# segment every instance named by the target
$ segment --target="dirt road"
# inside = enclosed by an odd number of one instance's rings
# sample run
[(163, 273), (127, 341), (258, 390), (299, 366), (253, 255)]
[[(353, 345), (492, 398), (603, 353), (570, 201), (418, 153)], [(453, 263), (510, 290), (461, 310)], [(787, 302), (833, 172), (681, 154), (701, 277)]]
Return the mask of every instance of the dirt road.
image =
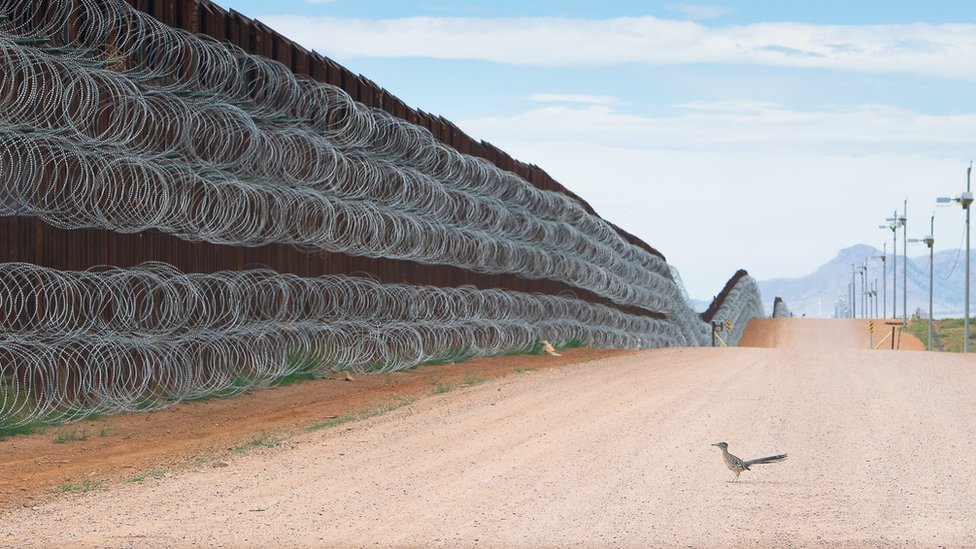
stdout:
[[(280, 445), (139, 483), (116, 483), (99, 490), (5, 513), (0, 521), (0, 546), (37, 547), (64, 545), (125, 547), (134, 546), (617, 546), (976, 546), (976, 477), (971, 444), (976, 427), (976, 362), (958, 355), (864, 350), (850, 332), (861, 327), (847, 322), (785, 319), (763, 323), (762, 330), (775, 330), (779, 348), (667, 349), (620, 355), (596, 362), (513, 375), (417, 401), (381, 416), (289, 438)], [(724, 440), (742, 458), (789, 453), (785, 462), (752, 468), (735, 484), (712, 443)]]

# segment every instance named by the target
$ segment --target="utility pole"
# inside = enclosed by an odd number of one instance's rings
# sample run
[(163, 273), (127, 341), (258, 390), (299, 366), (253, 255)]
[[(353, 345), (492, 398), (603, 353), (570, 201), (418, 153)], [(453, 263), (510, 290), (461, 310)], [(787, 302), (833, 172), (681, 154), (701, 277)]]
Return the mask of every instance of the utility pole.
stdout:
[(970, 188), (970, 179), (972, 167), (972, 162), (967, 170), (967, 187), (966, 194), (962, 196), (960, 201), (966, 211), (966, 250), (965, 259), (966, 263), (965, 276), (965, 286), (964, 335), (963, 352), (968, 353), (970, 334), (970, 206), (973, 201), (973, 197)]
[(903, 229), (903, 252), (904, 256), (903, 277), (903, 325), (907, 326), (907, 272), (908, 268), (907, 257), (907, 197), (904, 202), (904, 208), (902, 217), (900, 219)]
[[(892, 230), (893, 240), (893, 250), (892, 255), (893, 261), (892, 278), (893, 282), (892, 287), (892, 318), (897, 319), (897, 280), (896, 276), (897, 270), (897, 231), (900, 221), (897, 210), (894, 210), (892, 218), (887, 218), (888, 225), (880, 225), (879, 228)], [(906, 200), (906, 209), (907, 207), (907, 198)]]
[(851, 318), (857, 318), (856, 313), (856, 298), (855, 265), (853, 262), (851, 265), (852, 269), (851, 290), (851, 307), (852, 311)]
[(932, 351), (933, 329), (933, 305), (934, 283), (934, 212), (931, 218), (930, 234), (924, 240), (930, 251), (930, 280), (929, 303), (928, 341), (928, 350)]
[(883, 313), (882, 318), (886, 318), (887, 314), (886, 307), (886, 264), (886, 241), (883, 246), (883, 255), (881, 256), (882, 264), (882, 281), (883, 285), (882, 302)]
[(866, 277), (867, 269), (867, 259), (865, 259), (865, 264), (858, 269), (861, 276), (861, 294), (862, 314), (862, 318), (868, 318), (869, 314), (868, 305), (868, 300), (866, 283), (867, 283)]
[(937, 203), (959, 202), (966, 212), (965, 242), (966, 240), (965, 269), (965, 286), (964, 331), (963, 352), (968, 353), (970, 334), (970, 207), (974, 200), (970, 185), (971, 179), (972, 162), (967, 170), (967, 187), (965, 192), (955, 198), (943, 197), (937, 198)]
[(965, 282), (965, 300), (964, 341), (963, 353), (968, 353), (968, 347), (970, 336), (970, 206), (973, 200), (970, 188), (970, 179), (972, 167), (972, 162), (967, 170), (967, 189), (966, 194), (961, 201), (966, 212), (966, 254), (965, 259), (966, 263)]
[[(897, 234), (896, 232), (897, 226), (893, 220), (891, 227), (893, 235), (893, 271), (892, 275), (893, 281), (893, 305), (892, 318), (897, 319), (897, 281), (896, 277), (897, 267)], [(897, 211), (895, 211), (892, 219), (897, 220)]]

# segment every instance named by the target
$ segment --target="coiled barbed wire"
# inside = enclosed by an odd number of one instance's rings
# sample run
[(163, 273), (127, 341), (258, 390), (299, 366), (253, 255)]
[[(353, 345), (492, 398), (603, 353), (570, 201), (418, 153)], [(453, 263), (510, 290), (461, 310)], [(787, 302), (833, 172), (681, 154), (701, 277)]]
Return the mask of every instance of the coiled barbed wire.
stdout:
[(555, 235), (519, 240), (478, 228), (467, 228), (401, 210), (380, 200), (348, 200), (305, 187), (289, 187), (239, 179), (220, 171), (197, 172), (184, 163), (158, 156), (148, 156), (104, 147), (90, 150), (52, 133), (0, 129), (0, 191), (9, 212), (37, 216), (64, 228), (97, 227), (132, 233), (153, 228), (191, 240), (202, 240), (223, 244), (253, 246), (276, 242), (293, 244), (311, 250), (328, 250), (373, 257), (389, 257), (460, 266), (481, 272), (514, 273), (530, 278), (556, 278), (620, 302), (655, 310), (667, 307), (679, 290), (672, 280), (649, 272), (632, 271), (628, 279), (578, 255), (548, 245), (555, 244)]
[(187, 274), (165, 264), (151, 263), (128, 269), (110, 267), (80, 272), (51, 269), (23, 263), (0, 264), (0, 425), (78, 419), (88, 414), (157, 409), (189, 398), (240, 391), (268, 384), (299, 371), (323, 377), (338, 369), (372, 373), (395, 371), (440, 358), (490, 355), (530, 347), (541, 338), (557, 342), (577, 341), (600, 347), (645, 348), (673, 345), (682, 338), (675, 327), (665, 320), (625, 314), (615, 309), (566, 297), (467, 287), (452, 288), (380, 283), (372, 279), (335, 275), (307, 278), (261, 270)]
[(794, 316), (784, 301), (779, 297), (775, 297), (774, 302), (773, 311), (771, 317), (774, 318), (786, 318)]
[[(666, 267), (661, 259), (627, 243), (603, 220), (589, 214), (574, 200), (560, 193), (541, 191), (513, 174), (502, 171), (483, 159), (463, 155), (434, 139), (430, 132), (379, 110), (364, 107), (339, 89), (294, 75), (280, 63), (243, 52), (233, 46), (171, 28), (119, 1), (89, 2), (54, 0), (62, 9), (85, 13), (79, 19), (93, 22), (88, 32), (68, 40), (56, 20), (32, 30), (28, 25), (11, 25), (11, 31), (43, 36), (57, 45), (69, 45), (102, 64), (105, 57), (117, 60), (107, 65), (128, 75), (143, 86), (153, 86), (158, 90), (180, 91), (184, 88), (240, 105), (259, 119), (272, 107), (276, 122), (289, 121), (291, 126), (311, 127), (342, 148), (365, 147), (417, 168), (458, 187), (502, 199), (513, 208), (523, 208), (536, 217), (567, 222), (611, 246), (619, 258), (640, 262), (644, 267), (664, 274)], [(21, 15), (13, 20), (27, 19), (37, 8), (30, 2), (11, 2), (10, 11)], [(201, 73), (228, 75), (215, 80), (222, 85), (207, 85), (199, 79)], [(219, 71), (204, 62), (224, 65)]]
[[(136, 149), (179, 156), (188, 162), (190, 170), (206, 176), (212, 171), (229, 178), (221, 169), (228, 167), (261, 185), (306, 183), (322, 189), (325, 194), (348, 199), (369, 199), (384, 205), (464, 228), (474, 228), (511, 237), (515, 242), (544, 241), (551, 247), (573, 253), (579, 260), (598, 265), (642, 285), (654, 284), (646, 278), (657, 276), (636, 265), (622, 262), (605, 246), (562, 224), (536, 218), (507, 206), (496, 199), (453, 189), (414, 169), (384, 162), (357, 152), (353, 160), (316, 136), (294, 128), (265, 131), (249, 120), (245, 114), (221, 104), (199, 105), (174, 96), (140, 95), (136, 86), (122, 82), (115, 86), (100, 86), (100, 82), (121, 79), (120, 75), (103, 70), (94, 81), (79, 87), (84, 93), (69, 89), (59, 83), (68, 82), (77, 87), (91, 72), (12, 44), (7, 47), (16, 53), (8, 56), (10, 80), (31, 84), (5, 88), (8, 108), (3, 116), (10, 122), (76, 132), (68, 142), (102, 152), (106, 149), (100, 140), (111, 138), (116, 145), (136, 145)], [(115, 123), (103, 131), (90, 122), (103, 119), (129, 121), (131, 128)], [(16, 101), (16, 97), (44, 97), (40, 105)], [(276, 158), (291, 159), (291, 168), (274, 169)], [(128, 157), (132, 151), (123, 149), (116, 154)], [(33, 75), (34, 67), (42, 67), (40, 77)], [(437, 262), (437, 258), (417, 257), (428, 262)], [(112, 109), (123, 104), (123, 115)], [(300, 171), (310, 179), (299, 178)], [(655, 281), (666, 286), (668, 280)], [(86, 137), (100, 142), (85, 142)]]
[[(265, 384), (309, 362), (320, 372), (333, 368), (386, 371), (457, 352), (485, 354), (526, 345), (543, 333), (552, 340), (580, 339), (596, 345), (623, 347), (704, 344), (708, 333), (663, 259), (625, 241), (610, 225), (564, 194), (541, 190), (481, 158), (465, 155), (436, 140), (428, 130), (356, 102), (339, 88), (294, 75), (285, 66), (212, 39), (170, 28), (118, 0), (50, 0), (41, 14), (34, 0), (8, 0), (2, 7), (9, 20), (0, 24), (0, 215), (32, 215), (64, 228), (96, 227), (125, 232), (159, 229), (182, 238), (246, 247), (281, 241), (311, 252), (323, 250), (458, 266), (475, 271), (561, 280), (619, 303), (665, 313), (666, 320), (649, 319), (574, 300), (490, 290), (425, 291), (422, 299), (398, 286), (330, 280), (325, 286), (270, 273), (184, 275), (159, 266), (66, 275), (32, 266), (13, 268), (0, 297), (13, 311), (0, 326), (1, 417), (65, 420), (93, 410), (114, 411), (157, 407), (192, 396)], [(718, 311), (742, 328), (753, 309), (749, 281), (741, 280)], [(375, 310), (392, 311), (381, 317), (368, 316)]]
[[(753, 277), (747, 275), (743, 277), (735, 284), (725, 299), (717, 309), (713, 319), (721, 324), (727, 320), (731, 321), (731, 331), (727, 337), (727, 345), (737, 345), (749, 322), (753, 318), (760, 318), (764, 316), (764, 310), (761, 300), (761, 295), (757, 283)], [(704, 335), (701, 343), (704, 344)]]

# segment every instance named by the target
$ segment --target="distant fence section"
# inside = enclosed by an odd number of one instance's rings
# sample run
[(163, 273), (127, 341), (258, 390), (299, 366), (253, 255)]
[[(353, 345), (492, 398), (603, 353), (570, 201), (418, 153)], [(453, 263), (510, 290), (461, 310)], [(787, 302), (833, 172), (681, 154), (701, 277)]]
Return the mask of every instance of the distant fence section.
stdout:
[(254, 21), (199, 0), (8, 0), (0, 4), (0, 360), (0, 426), (79, 419), (91, 413), (158, 409), (188, 398), (236, 392), (294, 376), (323, 376), (339, 369), (368, 373), (408, 368), (426, 362), (533, 349), (540, 342), (634, 348), (707, 344), (710, 320), (731, 319), (735, 327), (728, 341), (735, 343), (749, 318), (763, 314), (755, 282), (743, 270), (735, 274), (702, 318), (690, 308), (679, 278), (657, 250), (603, 219), (584, 202), (538, 168), (518, 162), (487, 143), (474, 141), (444, 119), (411, 109), (374, 83), (298, 46)]
[(706, 323), (716, 322), (720, 325), (724, 325), (729, 322), (730, 330), (726, 339), (727, 344), (733, 345), (737, 344), (745, 330), (750, 319), (764, 316), (758, 284), (745, 270), (738, 270), (729, 280), (707, 310), (701, 316)]
[(793, 315), (785, 303), (781, 298), (777, 296), (774, 300), (772, 318), (781, 318), (792, 317)]

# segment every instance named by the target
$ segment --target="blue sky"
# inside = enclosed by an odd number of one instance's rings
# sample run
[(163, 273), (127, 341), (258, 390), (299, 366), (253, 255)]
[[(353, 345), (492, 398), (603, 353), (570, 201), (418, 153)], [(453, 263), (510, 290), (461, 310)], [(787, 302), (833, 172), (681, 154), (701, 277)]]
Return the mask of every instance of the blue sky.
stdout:
[[(833, 257), (838, 249), (863, 242), (880, 248), (891, 233), (877, 228), (908, 197), (909, 237), (923, 237), (937, 197), (964, 191), (966, 168), (976, 152), (976, 27), (970, 2), (735, 1), (702, 3), (676, 2), (504, 1), (216, 0), (372, 79), (414, 107), (450, 118), (473, 137), (494, 143), (521, 160), (539, 165), (594, 206), (600, 214), (658, 247), (679, 270), (692, 296), (708, 300), (737, 268), (745, 268), (758, 279), (802, 276)], [(962, 211), (957, 209), (937, 209), (936, 249), (956, 248), (962, 233)]]

